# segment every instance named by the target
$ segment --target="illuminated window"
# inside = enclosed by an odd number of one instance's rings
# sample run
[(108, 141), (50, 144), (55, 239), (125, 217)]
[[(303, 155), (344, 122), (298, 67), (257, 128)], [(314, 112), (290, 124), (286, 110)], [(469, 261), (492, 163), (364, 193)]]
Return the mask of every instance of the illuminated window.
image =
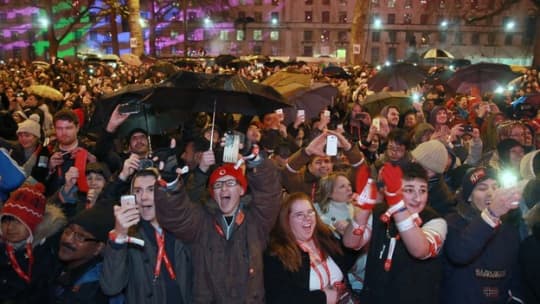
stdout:
[(271, 12), (270, 21), (273, 22), (273, 20), (276, 20), (276, 22), (279, 22), (279, 12)]
[(439, 5), (439, 9), (445, 9), (446, 7), (446, 1), (444, 0), (440, 0)]
[(224, 41), (228, 41), (229, 39), (229, 31), (225, 30), (221, 30), (220, 33), (220, 40)]
[(321, 33), (321, 42), (328, 42), (330, 38), (330, 34), (328, 30), (322, 30)]
[(240, 41), (244, 40), (245, 36), (245, 34), (243, 30), (237, 30), (236, 33), (236, 40), (239, 41)]
[(322, 23), (330, 23), (330, 12), (328, 11), (323, 11), (321, 17), (322, 17), (321, 20), (322, 18)]
[(279, 31), (271, 31), (270, 34), (270, 39), (273, 41), (275, 41), (279, 40)]
[(312, 13), (313, 15), (312, 11), (305, 11), (305, 22), (312, 22), (313, 17)]
[(388, 0), (387, 5), (388, 8), (395, 8), (396, 2), (395, 0)]
[(253, 30), (253, 40), (258, 41), (264, 40), (263, 39), (263, 37), (262, 30)]
[(410, 13), (406, 13), (405, 15), (404, 13), (404, 19), (403, 23), (406, 24), (412, 24), (412, 15)]
[(375, 8), (380, 6), (379, 0), (371, 0), (372, 4), (372, 8), (373, 7)]

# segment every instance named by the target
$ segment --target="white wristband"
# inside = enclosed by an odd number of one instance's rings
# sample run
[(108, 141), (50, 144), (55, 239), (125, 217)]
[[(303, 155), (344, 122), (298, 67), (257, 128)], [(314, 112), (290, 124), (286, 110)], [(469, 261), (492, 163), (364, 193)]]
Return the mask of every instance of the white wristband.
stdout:
[(500, 224), (500, 220), (497, 220), (491, 217), (486, 207), (481, 213), (481, 217), (487, 224), (493, 228), (497, 228)]
[(399, 222), (396, 222), (396, 227), (399, 232), (403, 232), (411, 229), (415, 227), (417, 227), (413, 219), (413, 216), (410, 216), (405, 219)]

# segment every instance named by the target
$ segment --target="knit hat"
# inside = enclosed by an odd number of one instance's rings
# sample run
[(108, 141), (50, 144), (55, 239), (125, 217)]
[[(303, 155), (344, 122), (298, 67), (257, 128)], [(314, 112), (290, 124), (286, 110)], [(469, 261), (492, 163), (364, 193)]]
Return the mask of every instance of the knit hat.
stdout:
[(108, 167), (105, 163), (97, 162), (93, 162), (95, 163), (88, 163), (86, 166), (86, 174), (92, 173), (96, 173), (102, 175), (105, 179), (107, 181), (109, 180), (111, 175), (110, 171)]
[(96, 239), (102, 242), (106, 242), (108, 238), (108, 232), (114, 228), (115, 220), (112, 208), (112, 204), (106, 203), (101, 202), (103, 201), (98, 201), (94, 207), (82, 211), (71, 219), (70, 224), (74, 224), (78, 225), (83, 228), (86, 232), (90, 233)]
[(45, 210), (46, 202), (45, 196), (43, 195), (45, 188), (43, 184), (39, 183), (32, 185), (26, 183), (11, 193), (10, 197), (4, 205), (0, 213), (0, 222), (2, 217), (8, 215), (13, 217), (20, 221), (28, 230), (30, 234), (30, 238), (33, 239), (33, 233), (38, 224), (42, 221)]
[(148, 135), (148, 133), (145, 129), (141, 128), (135, 128), (133, 129), (129, 132), (129, 133), (127, 137), (127, 140), (130, 141), (132, 136), (136, 133), (142, 133), (146, 135), (147, 137)]
[(430, 170), (436, 173), (441, 174), (444, 172), (447, 165), (449, 156), (446, 148), (443, 143), (437, 140), (429, 140), (418, 145), (411, 153), (415, 160), (419, 163), (425, 168)]
[(37, 138), (41, 138), (41, 132), (39, 123), (34, 120), (32, 118), (28, 119), (27, 119), (22, 122), (18, 124), (17, 134), (23, 132), (25, 132), (33, 135), (37, 137)]
[(526, 180), (534, 179), (540, 171), (540, 157), (538, 153), (540, 150), (535, 150), (528, 153), (521, 159), (520, 164), (520, 174), (523, 179)]
[(414, 144), (419, 144), (421, 140), (421, 139), (426, 133), (430, 132), (430, 133), (434, 132), (434, 128), (431, 124), (423, 122), (418, 124), (414, 128), (412, 132), (412, 138), (411, 138)]
[(472, 168), (468, 170), (463, 179), (462, 184), (462, 198), (467, 201), (474, 189), (477, 184), (481, 182), (490, 178), (496, 180), (497, 178), (496, 172), (493, 168), (479, 167), (475, 167), (477, 168)]
[(240, 169), (235, 169), (233, 164), (224, 164), (214, 170), (210, 176), (209, 181), (209, 188), (211, 196), (213, 197), (213, 186), (217, 179), (227, 175), (234, 177), (240, 185), (245, 192), (247, 189), (247, 182), (246, 178), (243, 173)]

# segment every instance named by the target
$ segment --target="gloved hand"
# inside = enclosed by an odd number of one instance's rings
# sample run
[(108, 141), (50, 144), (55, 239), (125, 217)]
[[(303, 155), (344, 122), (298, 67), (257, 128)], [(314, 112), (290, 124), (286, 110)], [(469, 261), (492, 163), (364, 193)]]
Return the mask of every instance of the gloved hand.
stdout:
[(403, 200), (402, 191), (401, 193), (403, 171), (402, 172), (400, 167), (387, 162), (383, 166), (380, 171), (379, 175), (385, 186), (384, 188), (385, 200), (389, 206), (388, 210), (380, 216), (380, 220), (386, 223), (389, 222), (391, 217), (394, 213), (406, 208)]
[(251, 148), (251, 152), (249, 155), (242, 157), (245, 161), (248, 168), (254, 168), (258, 166), (262, 163), (264, 159), (263, 155), (260, 150), (259, 146), (257, 144), (253, 144)]
[(391, 163), (387, 162), (382, 167), (379, 175), (384, 183), (385, 197), (386, 201), (389, 206), (392, 206), (402, 201), (402, 195), (401, 191), (403, 174), (400, 167), (396, 165), (392, 165)]
[(363, 209), (368, 210), (372, 210), (375, 205), (376, 201), (377, 193), (376, 183), (370, 177), (369, 167), (364, 162), (358, 169), (356, 175), (356, 188), (359, 194), (354, 196), (354, 204)]

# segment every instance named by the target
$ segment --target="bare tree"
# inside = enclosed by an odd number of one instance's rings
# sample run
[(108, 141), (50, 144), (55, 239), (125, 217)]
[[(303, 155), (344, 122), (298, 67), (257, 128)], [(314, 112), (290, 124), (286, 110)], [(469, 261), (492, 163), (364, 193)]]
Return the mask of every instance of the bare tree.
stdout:
[(144, 51), (144, 43), (142, 30), (140, 22), (140, 0), (127, 0), (128, 14), (128, 21), (130, 32), (132, 51), (133, 54), (139, 56), (143, 55)]
[(361, 64), (366, 61), (366, 38), (367, 33), (365, 28), (369, 21), (369, 10), (370, 0), (356, 0), (353, 16), (352, 26), (351, 31), (351, 49), (348, 51), (351, 55), (351, 62), (353, 65), (357, 65)]

